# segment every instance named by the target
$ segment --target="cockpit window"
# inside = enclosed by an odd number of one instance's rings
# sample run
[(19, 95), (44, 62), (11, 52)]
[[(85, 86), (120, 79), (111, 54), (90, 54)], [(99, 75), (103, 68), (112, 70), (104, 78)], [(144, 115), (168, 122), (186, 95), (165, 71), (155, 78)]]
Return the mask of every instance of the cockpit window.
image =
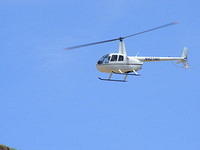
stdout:
[(109, 55), (108, 58), (107, 56), (104, 60), (104, 63), (109, 63), (110, 57)]
[(102, 58), (101, 56), (100, 60), (96, 63), (100, 64), (104, 64), (109, 63), (110, 57), (108, 54), (106, 56), (105, 54)]
[(111, 60), (112, 61), (117, 61), (117, 56), (119, 55), (112, 55)]
[(118, 61), (123, 61), (124, 59), (125, 58), (121, 55), (119, 55)]

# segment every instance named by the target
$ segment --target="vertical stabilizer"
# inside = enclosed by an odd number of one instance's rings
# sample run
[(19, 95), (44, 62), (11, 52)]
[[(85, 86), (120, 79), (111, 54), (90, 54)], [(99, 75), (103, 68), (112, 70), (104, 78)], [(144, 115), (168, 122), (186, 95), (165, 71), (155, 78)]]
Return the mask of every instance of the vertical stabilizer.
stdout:
[(183, 63), (184, 67), (185, 68), (189, 68), (188, 59), (188, 48), (184, 47), (184, 48), (181, 55), (182, 59), (183, 60), (181, 60), (177, 63)]
[(181, 57), (184, 57), (185, 60), (187, 60), (188, 54), (188, 48), (187, 47), (183, 47), (185, 48), (183, 49)]

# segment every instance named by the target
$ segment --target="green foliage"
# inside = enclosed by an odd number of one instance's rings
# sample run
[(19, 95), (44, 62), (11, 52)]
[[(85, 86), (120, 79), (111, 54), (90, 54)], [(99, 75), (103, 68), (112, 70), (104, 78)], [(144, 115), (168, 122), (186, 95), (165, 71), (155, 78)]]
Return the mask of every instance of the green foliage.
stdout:
[(17, 150), (13, 148), (11, 148), (9, 147), (4, 145), (0, 144), (0, 150)]

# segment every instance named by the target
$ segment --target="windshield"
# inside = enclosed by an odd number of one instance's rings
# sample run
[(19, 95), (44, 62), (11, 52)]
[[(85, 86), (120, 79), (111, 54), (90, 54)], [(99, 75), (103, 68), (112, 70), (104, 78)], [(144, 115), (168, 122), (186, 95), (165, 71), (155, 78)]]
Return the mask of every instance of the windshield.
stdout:
[(100, 60), (96, 63), (100, 64), (104, 64), (109, 63), (110, 57), (108, 53), (106, 56), (105, 54), (102, 58), (101, 56)]

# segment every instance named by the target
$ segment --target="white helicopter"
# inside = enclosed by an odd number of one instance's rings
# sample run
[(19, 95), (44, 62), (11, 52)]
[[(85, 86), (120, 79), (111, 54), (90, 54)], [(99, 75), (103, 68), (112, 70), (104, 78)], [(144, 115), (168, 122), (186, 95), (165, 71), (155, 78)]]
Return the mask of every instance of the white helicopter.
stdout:
[[(119, 49), (118, 53), (113, 53), (107, 54), (100, 58), (97, 63), (96, 66), (97, 68), (100, 72), (109, 73), (109, 77), (105, 79), (106, 78), (101, 78), (99, 77), (100, 80), (108, 81), (127, 82), (127, 76), (131, 75), (138, 76), (140, 75), (137, 71), (142, 69), (142, 66), (144, 62), (161, 61), (177, 61), (177, 63), (182, 63), (185, 69), (189, 67), (188, 61), (187, 63), (188, 53), (188, 49), (185, 47), (182, 52), (182, 55), (179, 57), (145, 57), (131, 56), (127, 56), (127, 53), (125, 48), (125, 44), (123, 40), (127, 38), (141, 34), (152, 31), (169, 26), (177, 24), (176, 22), (172, 22), (172, 23), (167, 24), (150, 29), (140, 32), (126, 36), (104, 41), (97, 42), (80, 45), (67, 48), (64, 48), (67, 50), (84, 47), (94, 45), (110, 42), (115, 41), (119, 41)], [(117, 74), (124, 75), (124, 78), (121, 80), (116, 79), (112, 79), (112, 74)]]

